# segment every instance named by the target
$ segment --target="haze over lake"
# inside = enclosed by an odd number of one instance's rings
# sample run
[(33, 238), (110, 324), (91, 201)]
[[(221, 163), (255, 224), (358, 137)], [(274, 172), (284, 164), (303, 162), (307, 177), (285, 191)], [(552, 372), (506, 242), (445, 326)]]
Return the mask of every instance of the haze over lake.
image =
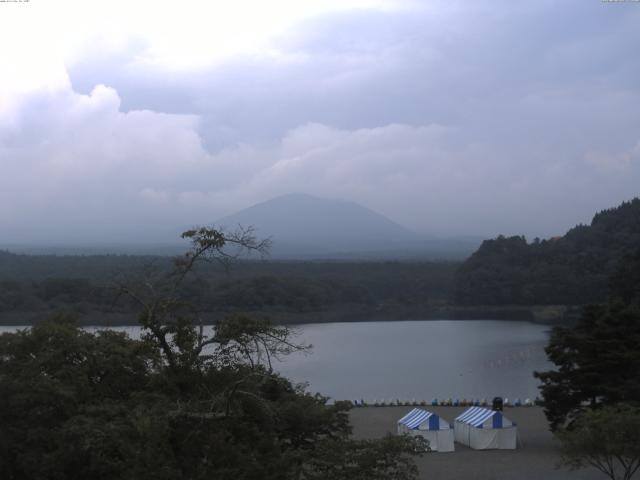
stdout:
[[(536, 398), (538, 381), (533, 377), (533, 372), (551, 368), (543, 351), (548, 339), (548, 326), (523, 322), (483, 321), (404, 321), (310, 324), (297, 326), (299, 342), (313, 344), (311, 354), (293, 354), (275, 366), (285, 376), (297, 382), (308, 381), (310, 390), (319, 392), (335, 399), (396, 400), (428, 400), (435, 398), (490, 398), (498, 394), (513, 399)], [(116, 327), (134, 337), (139, 337), (140, 327)], [(13, 331), (16, 327), (0, 327), (0, 332)]]

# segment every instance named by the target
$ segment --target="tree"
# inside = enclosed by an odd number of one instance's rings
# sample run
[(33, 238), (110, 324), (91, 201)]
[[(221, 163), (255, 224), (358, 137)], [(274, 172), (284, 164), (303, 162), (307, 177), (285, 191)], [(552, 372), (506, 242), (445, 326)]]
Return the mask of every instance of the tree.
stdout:
[(399, 480), (414, 477), (418, 472), (414, 463), (405, 453), (417, 448), (415, 437), (389, 435), (380, 440), (366, 440), (356, 441), (341, 439), (322, 442), (317, 451), (304, 466), (303, 479), (308, 480)]
[(545, 372), (536, 372), (535, 376), (542, 381), (541, 391), (544, 398), (545, 412), (553, 431), (574, 419), (587, 408), (593, 408), (603, 404), (611, 405), (622, 402), (635, 403), (640, 402), (640, 379), (637, 374), (640, 370), (640, 310), (615, 302), (607, 305), (586, 307), (577, 325), (573, 327), (557, 327), (553, 329), (546, 351), (549, 358), (558, 369)]
[(617, 271), (610, 277), (610, 291), (612, 296), (626, 304), (634, 304), (640, 307), (640, 248), (633, 254), (627, 255), (619, 262)]
[(304, 385), (295, 385), (273, 371), (271, 359), (307, 348), (294, 342), (290, 329), (271, 325), (267, 319), (234, 314), (222, 320), (207, 336), (197, 306), (184, 297), (182, 286), (201, 260), (216, 261), (226, 266), (242, 251), (264, 251), (266, 246), (246, 230), (227, 235), (215, 229), (199, 228), (183, 234), (193, 242), (190, 251), (175, 260), (172, 269), (149, 267), (142, 279), (117, 278), (115, 289), (138, 303), (144, 335), (139, 341), (111, 331), (92, 333), (79, 329), (69, 318), (58, 318), (23, 331), (0, 335), (0, 478), (9, 480), (50, 478), (81, 479), (220, 479), (311, 480), (328, 478), (390, 478), (401, 480), (416, 478), (416, 468), (407, 456), (417, 449), (409, 437), (361, 442), (350, 439), (347, 402), (327, 403), (328, 397), (308, 392)]
[(607, 304), (586, 306), (577, 324), (571, 327), (557, 327), (553, 329), (546, 351), (550, 360), (557, 366), (556, 370), (534, 373), (542, 382), (541, 391), (544, 398), (545, 412), (554, 431), (573, 421), (586, 410), (619, 403), (640, 404), (640, 379), (637, 374), (640, 369), (640, 310), (636, 293), (640, 287), (637, 267), (640, 268), (640, 252), (621, 261), (617, 270), (610, 278), (610, 297)]
[(607, 298), (608, 277), (614, 272), (619, 261), (637, 249), (640, 242), (640, 198), (635, 198), (616, 207), (596, 214), (590, 225), (578, 225), (561, 237), (527, 243), (524, 237), (498, 237), (492, 240), (486, 240), (461, 266), (457, 272), (453, 292), (456, 303), (471, 305), (583, 305), (593, 302), (605, 302)]
[[(199, 262), (216, 262), (226, 268), (241, 255), (253, 252), (265, 255), (270, 247), (270, 240), (257, 240), (252, 229), (244, 229), (240, 227), (234, 232), (228, 233), (212, 228), (201, 227), (184, 232), (181, 237), (190, 241), (191, 247), (184, 255), (173, 258), (173, 268), (167, 271), (153, 264), (147, 265), (140, 279), (116, 278), (114, 287), (119, 296), (125, 296), (133, 300), (140, 308), (139, 321), (148, 334), (147, 340), (154, 342), (161, 351), (170, 371), (175, 373), (203, 365), (197, 365), (208, 357), (200, 355), (206, 347), (216, 342), (216, 338), (205, 338), (203, 331), (203, 324), (198, 307), (183, 298), (181, 288), (187, 278), (194, 270)], [(200, 329), (196, 332), (194, 325), (198, 325)]]
[(116, 478), (128, 469), (136, 433), (132, 415), (143, 400), (132, 402), (135, 397), (145, 392), (160, 361), (156, 351), (145, 343), (131, 340), (121, 333), (105, 331), (92, 334), (78, 329), (69, 317), (60, 316), (26, 330), (0, 335), (0, 479), (58, 478)]
[(608, 406), (586, 412), (577, 419), (570, 429), (562, 429), (556, 433), (562, 443), (562, 463), (574, 469), (590, 466), (595, 467), (613, 480), (630, 480), (635, 473), (640, 467), (640, 408), (622, 406)]

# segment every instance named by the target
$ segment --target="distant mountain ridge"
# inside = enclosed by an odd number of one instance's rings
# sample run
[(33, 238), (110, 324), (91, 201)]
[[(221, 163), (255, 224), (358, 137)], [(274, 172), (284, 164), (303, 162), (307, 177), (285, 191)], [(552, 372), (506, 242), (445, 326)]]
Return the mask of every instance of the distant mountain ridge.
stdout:
[[(473, 242), (462, 242), (460, 246), (454, 242), (448, 245), (436, 239), (421, 235), (395, 222), (383, 215), (351, 201), (323, 198), (301, 193), (293, 193), (274, 198), (247, 208), (217, 221), (216, 224), (231, 230), (238, 225), (254, 227), (259, 237), (271, 237), (273, 244), (272, 257), (307, 258), (376, 257), (423, 256), (430, 252), (435, 256), (447, 256), (446, 251), (459, 258), (471, 253)], [(457, 247), (462, 252), (454, 252)]]
[(293, 193), (274, 198), (247, 208), (216, 222), (228, 228), (238, 224), (243, 225), (251, 225), (257, 229), (260, 234), (271, 236), (276, 244), (282, 242), (317, 246), (329, 242), (331, 247), (343, 250), (362, 249), (362, 242), (366, 241), (368, 246), (383, 247), (388, 246), (388, 242), (397, 243), (421, 240), (419, 235), (382, 215), (354, 202), (336, 199), (321, 198), (301, 193)]
[(579, 304), (604, 302), (608, 294), (608, 279), (626, 255), (634, 254), (640, 250), (640, 199), (635, 198), (618, 206), (596, 213), (590, 225), (578, 225), (567, 232), (564, 236), (530, 243), (520, 236), (498, 238), (484, 241), (478, 250), (460, 267), (455, 280), (455, 299), (458, 304), (507, 305), (519, 304), (526, 305)]
[[(211, 218), (202, 218), (199, 225), (212, 225), (232, 230), (238, 226), (253, 227), (258, 238), (272, 238), (273, 244), (269, 258), (277, 260), (318, 260), (363, 261), (396, 260), (406, 261), (421, 260), (461, 260), (469, 256), (481, 243), (481, 237), (464, 237), (442, 238), (419, 234), (377, 212), (351, 201), (323, 198), (301, 193), (293, 193), (274, 198), (247, 208), (213, 222)], [(197, 225), (191, 224), (169, 226), (153, 243), (106, 243), (94, 242), (90, 244), (0, 244), (0, 249), (33, 255), (102, 255), (106, 254), (129, 255), (180, 255), (187, 247), (187, 243), (180, 238), (181, 233)]]

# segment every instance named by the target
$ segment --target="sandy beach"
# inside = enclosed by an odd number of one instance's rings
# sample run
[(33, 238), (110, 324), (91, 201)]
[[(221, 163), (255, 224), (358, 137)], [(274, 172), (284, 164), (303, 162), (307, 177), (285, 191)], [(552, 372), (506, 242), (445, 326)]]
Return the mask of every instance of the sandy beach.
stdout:
[[(594, 469), (571, 471), (565, 468), (560, 469), (556, 467), (559, 460), (558, 445), (549, 430), (542, 408), (538, 407), (521, 407), (517, 408), (505, 408), (504, 415), (518, 425), (518, 450), (498, 450), (476, 451), (456, 443), (454, 453), (430, 453), (416, 459), (421, 479), (438, 480), (464, 479), (495, 480), (515, 479), (522, 480), (546, 480), (577, 479), (594, 480), (606, 478), (603, 474)], [(414, 407), (374, 407), (354, 408), (350, 414), (354, 437), (364, 439), (381, 437), (388, 433), (395, 433), (398, 419)], [(423, 407), (433, 412), (450, 422), (463, 411), (464, 407), (430, 407)]]

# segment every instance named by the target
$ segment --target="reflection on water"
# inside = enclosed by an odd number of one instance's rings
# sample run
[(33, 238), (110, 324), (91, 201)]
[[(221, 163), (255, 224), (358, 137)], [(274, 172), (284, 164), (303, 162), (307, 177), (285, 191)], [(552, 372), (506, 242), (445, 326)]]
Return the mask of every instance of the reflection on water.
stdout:
[[(299, 342), (314, 345), (310, 355), (296, 354), (286, 358), (275, 367), (284, 375), (298, 382), (309, 381), (311, 391), (318, 391), (335, 399), (393, 400), (430, 400), (434, 398), (490, 398), (499, 395), (514, 399), (534, 398), (538, 394), (537, 382), (532, 375), (533, 371), (551, 368), (543, 351), (548, 339), (547, 327), (524, 322), (488, 321), (400, 321), (318, 324), (297, 326)], [(140, 333), (139, 327), (122, 327), (117, 329), (137, 338)], [(16, 327), (0, 327), (0, 331), (13, 331)]]

